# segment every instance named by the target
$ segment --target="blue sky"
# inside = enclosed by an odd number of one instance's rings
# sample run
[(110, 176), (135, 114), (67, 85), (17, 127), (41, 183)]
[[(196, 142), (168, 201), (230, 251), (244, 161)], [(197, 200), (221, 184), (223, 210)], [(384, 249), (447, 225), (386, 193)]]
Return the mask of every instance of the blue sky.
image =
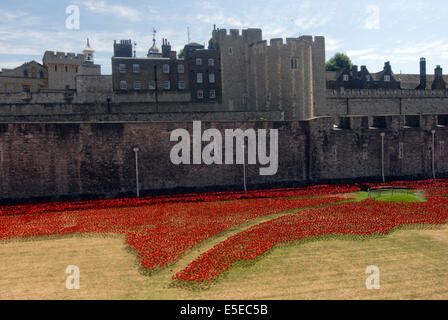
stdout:
[[(0, 4), (0, 68), (11, 68), (33, 59), (41, 63), (44, 50), (71, 52), (81, 52), (85, 45), (86, 37), (90, 38), (92, 47), (96, 50), (95, 60), (102, 65), (103, 74), (110, 74), (110, 60), (113, 50), (113, 40), (131, 39), (137, 43), (137, 56), (144, 56), (152, 43), (152, 28), (156, 27), (159, 48), (162, 36), (170, 41), (174, 49), (179, 50), (187, 41), (187, 27), (189, 27), (192, 42), (208, 43), (214, 23), (220, 28), (243, 28), (254, 27), (263, 28), (263, 39), (294, 37), (302, 35), (322, 35), (326, 37), (326, 54), (327, 60), (336, 52), (346, 52), (355, 64), (366, 65), (371, 72), (381, 71), (385, 61), (391, 61), (394, 73), (419, 73), (419, 57), (427, 57), (427, 71), (431, 74), (438, 63), (448, 72), (448, 39), (447, 32), (448, 0), (392, 0), (386, 1), (324, 0), (304, 1), (292, 0), (210, 0), (206, 1), (192, 0), (125, 1), (109, 0), (98, 1), (90, 0), (49, 0), (31, 1), (2, 0)], [(80, 11), (80, 30), (66, 29), (66, 8), (70, 5), (77, 5)]]

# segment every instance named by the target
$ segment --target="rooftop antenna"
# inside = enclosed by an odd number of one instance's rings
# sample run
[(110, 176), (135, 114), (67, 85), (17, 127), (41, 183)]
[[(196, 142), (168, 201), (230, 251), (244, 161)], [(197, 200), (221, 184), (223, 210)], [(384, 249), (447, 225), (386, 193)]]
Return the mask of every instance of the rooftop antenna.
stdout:
[(188, 25), (187, 27), (187, 31), (188, 39), (188, 43), (190, 43), (190, 33)]

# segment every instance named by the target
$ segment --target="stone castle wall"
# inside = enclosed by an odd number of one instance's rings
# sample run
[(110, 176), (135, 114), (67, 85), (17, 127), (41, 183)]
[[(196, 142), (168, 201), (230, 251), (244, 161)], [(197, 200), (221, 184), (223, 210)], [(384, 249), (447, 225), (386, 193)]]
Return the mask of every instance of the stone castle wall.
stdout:
[(326, 91), (326, 103), (316, 106), (316, 115), (321, 116), (356, 115), (406, 114), (448, 114), (448, 90), (373, 90), (366, 89), (362, 90), (347, 90), (343, 91), (329, 90)]
[[(241, 188), (243, 183), (243, 165), (173, 165), (170, 160), (170, 150), (176, 142), (170, 142), (170, 131), (179, 128), (186, 128), (192, 135), (192, 122), (113, 122), (109, 123), (0, 123), (0, 197), (3, 201), (36, 198), (56, 198), (60, 196), (105, 196), (132, 195), (135, 190), (135, 164), (133, 148), (139, 146), (139, 168), (142, 193), (187, 188), (205, 188), (212, 190), (221, 187)], [(377, 179), (381, 178), (381, 132), (385, 132), (384, 145), (386, 178), (408, 176), (428, 178), (432, 176), (432, 137), (431, 130), (435, 130), (435, 168), (437, 177), (448, 174), (448, 131), (445, 118), (433, 115), (423, 115), (413, 120), (413, 127), (401, 127), (401, 116), (374, 117), (373, 122), (377, 127), (369, 127), (367, 117), (346, 117), (339, 128), (333, 128), (335, 119), (328, 117), (317, 118), (306, 121), (238, 121), (202, 122), (202, 129), (216, 128), (223, 134), (225, 129), (279, 129), (279, 168), (277, 174), (272, 176), (259, 176), (259, 165), (246, 165), (248, 186), (289, 184), (296, 185), (356, 178)], [(401, 157), (398, 151), (400, 144), (403, 151)]]

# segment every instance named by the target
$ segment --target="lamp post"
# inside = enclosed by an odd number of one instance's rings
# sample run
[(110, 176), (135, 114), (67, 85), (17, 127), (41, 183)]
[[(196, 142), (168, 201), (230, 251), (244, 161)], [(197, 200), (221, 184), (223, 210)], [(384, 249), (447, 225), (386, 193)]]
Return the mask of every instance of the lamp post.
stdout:
[(157, 66), (155, 63), (154, 68), (154, 74), (155, 90), (155, 98), (156, 108), (156, 112), (158, 112), (158, 85), (157, 80), (158, 82), (157, 75)]
[(435, 170), (435, 135), (436, 131), (433, 129), (432, 131), (431, 129), (432, 139), (432, 171), (433, 179), (436, 179)]
[(385, 182), (384, 165), (384, 141), (385, 133), (383, 132), (380, 133), (381, 139), (381, 155), (382, 173), (382, 178), (384, 184)]
[(138, 164), (138, 155), (139, 149), (138, 147), (134, 147), (133, 150), (135, 154), (135, 160), (136, 178), (136, 194), (138, 198), (140, 196), (139, 189), (139, 181)]
[(111, 112), (111, 98), (109, 95), (107, 98), (107, 113), (110, 114)]
[(244, 189), (245, 193), (247, 191), (246, 182), (246, 178), (245, 161), (245, 148), (244, 141), (242, 146), (243, 162), (243, 173), (244, 185)]

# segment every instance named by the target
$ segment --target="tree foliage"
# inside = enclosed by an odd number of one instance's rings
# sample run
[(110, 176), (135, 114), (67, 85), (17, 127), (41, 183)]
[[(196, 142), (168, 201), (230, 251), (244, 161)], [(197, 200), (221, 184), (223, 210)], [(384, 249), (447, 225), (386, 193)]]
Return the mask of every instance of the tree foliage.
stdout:
[(347, 68), (351, 68), (353, 65), (350, 58), (345, 54), (343, 53), (336, 53), (326, 64), (326, 70), (329, 71), (337, 71), (347, 67)]
[(181, 48), (178, 54), (178, 57), (179, 59), (184, 58), (184, 50), (182, 49)]

